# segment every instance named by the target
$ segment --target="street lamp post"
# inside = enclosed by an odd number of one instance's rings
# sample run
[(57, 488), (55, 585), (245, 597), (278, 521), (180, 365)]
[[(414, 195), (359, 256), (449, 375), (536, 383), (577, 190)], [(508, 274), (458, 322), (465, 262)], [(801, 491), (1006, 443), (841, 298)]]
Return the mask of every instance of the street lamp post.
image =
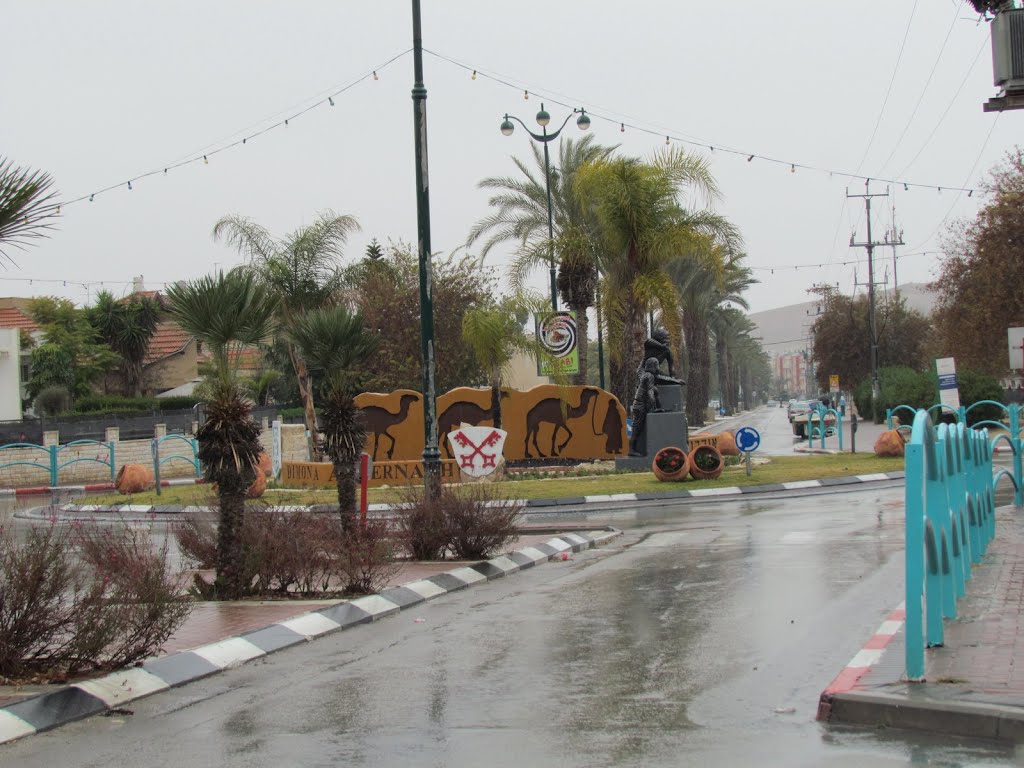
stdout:
[(434, 338), (432, 289), (428, 167), (427, 160), (427, 128), (426, 105), (427, 92), (423, 79), (421, 18), (419, 0), (412, 0), (414, 64), (414, 85), (411, 92), (414, 105), (414, 134), (416, 191), (417, 207), (421, 337), (424, 420), (424, 450), (422, 455), (425, 487), (428, 497), (435, 498), (440, 495), (441, 471), (436, 415)]
[(557, 284), (553, 240), (553, 218), (550, 182), (550, 169), (548, 143), (557, 138), (573, 115), (578, 114), (577, 126), (584, 131), (590, 127), (591, 120), (583, 108), (576, 108), (567, 116), (558, 130), (548, 134), (547, 128), (552, 118), (541, 103), (541, 110), (536, 115), (536, 121), (542, 128), (542, 134), (535, 133), (518, 117), (506, 114), (500, 128), (502, 135), (509, 136), (514, 132), (513, 120), (519, 123), (533, 140), (542, 143), (544, 150), (545, 176), (549, 238), (549, 264), (552, 310), (557, 312)]

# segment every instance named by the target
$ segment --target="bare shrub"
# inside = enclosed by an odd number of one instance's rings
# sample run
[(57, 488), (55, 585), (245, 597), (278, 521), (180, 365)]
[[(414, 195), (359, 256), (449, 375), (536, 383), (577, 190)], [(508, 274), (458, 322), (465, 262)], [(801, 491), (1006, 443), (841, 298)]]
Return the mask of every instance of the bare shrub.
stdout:
[(69, 551), (67, 530), (51, 525), (31, 528), (26, 541), (20, 546), (7, 531), (0, 535), (0, 675), (7, 677), (19, 675), (28, 670), (48, 667), (59, 657), (68, 638), (73, 633), (78, 597), (78, 584), (81, 570), (74, 562)]
[(86, 667), (116, 668), (126, 666), (155, 653), (186, 619), (193, 604), (182, 596), (184, 581), (182, 571), (171, 568), (167, 541), (155, 549), (146, 530), (131, 527), (117, 528), (81, 526), (74, 536), (84, 561), (92, 570), (92, 579), (81, 607), (83, 613), (69, 648), (69, 671)]
[(255, 509), (249, 508), (242, 529), (243, 557), (251, 591), (260, 594), (272, 593), (287, 594), (291, 592), (310, 594), (327, 590), (331, 571), (330, 542), (340, 534), (340, 527), (332, 516), (320, 515), (306, 511), (285, 511), (278, 508)]
[(516, 540), (518, 518), (523, 506), (522, 502), (501, 497), (492, 487), (485, 485), (476, 485), (464, 488), (460, 494), (448, 488), (442, 490), (440, 501), (445, 513), (450, 537), (450, 548), (458, 559), (482, 559), (490, 556), (500, 549)]
[(202, 569), (215, 569), (217, 552), (216, 545), (217, 541), (216, 526), (210, 516), (191, 516), (185, 518), (172, 529), (184, 557), (196, 567)]
[(422, 488), (411, 487), (404, 490), (400, 501), (394, 509), (398, 536), (405, 548), (414, 559), (430, 561), (444, 559), (451, 537), (444, 507), (440, 499), (430, 499)]
[[(73, 529), (53, 525), (34, 527), (19, 545), (10, 535), (0, 535), (0, 673), (7, 678), (33, 672), (62, 676), (87, 669), (106, 669), (125, 666), (156, 652), (185, 619), (192, 605), (181, 597), (182, 575), (170, 567), (166, 545), (155, 551), (145, 530), (80, 526)], [(81, 559), (76, 560), (74, 548), (77, 543)]]
[(369, 520), (345, 532), (338, 527), (340, 534), (335, 540), (333, 572), (342, 586), (342, 592), (351, 595), (370, 594), (383, 589), (397, 572), (400, 566), (395, 562), (394, 555), (393, 538), (387, 522), (382, 520)]

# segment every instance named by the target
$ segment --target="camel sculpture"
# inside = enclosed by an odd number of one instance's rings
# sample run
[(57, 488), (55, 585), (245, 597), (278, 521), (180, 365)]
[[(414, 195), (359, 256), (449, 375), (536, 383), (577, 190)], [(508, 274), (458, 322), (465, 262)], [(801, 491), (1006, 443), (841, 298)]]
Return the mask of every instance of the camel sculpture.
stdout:
[[(495, 415), (491, 407), (482, 407), (471, 401), (457, 401), (450, 404), (438, 417), (438, 432), (442, 453), (449, 458), (453, 458), (450, 446), (447, 440), (447, 434), (463, 423), (481, 427), (485, 421), (492, 425), (495, 420)], [(503, 390), (500, 394), (501, 398), (506, 399), (510, 397), (510, 393)]]
[[(550, 457), (557, 457), (572, 439), (573, 433), (568, 426), (567, 421), (585, 415), (601, 390), (591, 387), (585, 387), (581, 395), (580, 404), (575, 407), (565, 407), (561, 398), (545, 398), (534, 405), (526, 415), (526, 436), (524, 446), (525, 459), (535, 458), (530, 454), (529, 446), (531, 438), (538, 458), (546, 458), (538, 446), (537, 440), (541, 424), (551, 424), (553, 427)], [(556, 442), (559, 431), (564, 429), (567, 433), (567, 439), (556, 449)], [(592, 426), (595, 436), (600, 436), (596, 429)]]
[(403, 394), (400, 398), (400, 406), (397, 414), (393, 414), (379, 406), (371, 405), (362, 408), (367, 432), (373, 434), (373, 460), (377, 461), (377, 452), (380, 442), (380, 437), (385, 436), (392, 442), (387, 452), (387, 459), (391, 460), (394, 452), (395, 440), (388, 430), (406, 420), (410, 405), (419, 399), (419, 395)]

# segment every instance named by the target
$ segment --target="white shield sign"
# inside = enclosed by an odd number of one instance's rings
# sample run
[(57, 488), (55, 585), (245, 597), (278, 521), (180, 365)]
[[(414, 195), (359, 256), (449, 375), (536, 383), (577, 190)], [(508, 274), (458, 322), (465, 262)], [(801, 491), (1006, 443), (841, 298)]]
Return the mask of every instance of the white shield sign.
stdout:
[(484, 477), (495, 472), (502, 457), (503, 448), (507, 435), (506, 431), (487, 426), (464, 426), (448, 433), (448, 438), (454, 457), (458, 460), (460, 472), (471, 477)]

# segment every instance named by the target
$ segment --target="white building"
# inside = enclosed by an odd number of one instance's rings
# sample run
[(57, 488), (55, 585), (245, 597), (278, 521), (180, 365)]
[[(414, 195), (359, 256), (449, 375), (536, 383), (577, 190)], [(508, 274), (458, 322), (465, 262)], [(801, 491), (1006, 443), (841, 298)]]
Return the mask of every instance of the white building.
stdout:
[(22, 404), (20, 339), (19, 330), (11, 328), (0, 328), (0, 421), (17, 421), (22, 419)]

